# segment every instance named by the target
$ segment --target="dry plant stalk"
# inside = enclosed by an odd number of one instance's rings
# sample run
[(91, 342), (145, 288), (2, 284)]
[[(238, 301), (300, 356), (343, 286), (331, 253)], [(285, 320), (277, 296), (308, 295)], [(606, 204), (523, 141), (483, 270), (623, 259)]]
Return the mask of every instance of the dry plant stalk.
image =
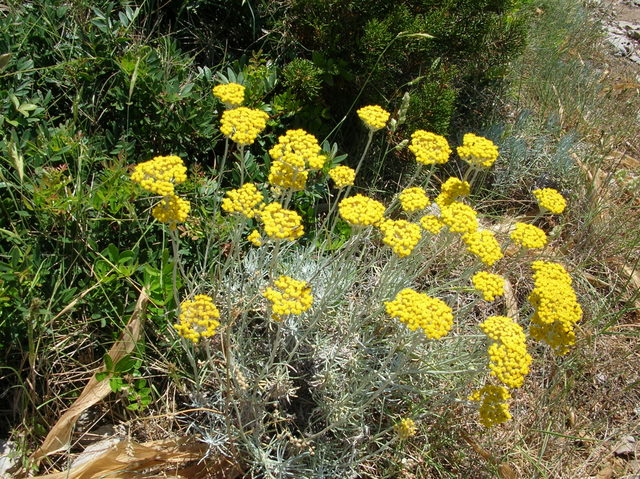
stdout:
[(188, 479), (212, 478), (217, 479), (235, 479), (243, 473), (238, 463), (221, 456), (205, 459), (208, 448), (206, 444), (194, 442), (193, 440), (182, 439), (180, 440), (170, 440), (150, 441), (142, 444), (125, 440), (107, 448), (91, 460), (85, 461), (69, 470), (35, 477), (32, 479), (130, 479), (169, 477)]
[[(87, 384), (78, 398), (65, 412), (51, 429), (40, 448), (31, 455), (30, 459), (37, 464), (45, 456), (65, 449), (69, 444), (73, 428), (78, 417), (87, 409), (101, 400), (111, 392), (109, 381), (97, 381), (93, 373)], [(130, 319), (120, 336), (108, 353), (115, 364), (123, 357), (132, 352), (142, 332), (146, 309), (149, 298), (144, 288), (140, 294)]]

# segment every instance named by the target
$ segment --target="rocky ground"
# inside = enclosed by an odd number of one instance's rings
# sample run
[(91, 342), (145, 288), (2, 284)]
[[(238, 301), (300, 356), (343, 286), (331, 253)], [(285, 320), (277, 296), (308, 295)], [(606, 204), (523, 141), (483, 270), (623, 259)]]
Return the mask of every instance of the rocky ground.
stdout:
[(640, 0), (615, 0), (600, 2), (599, 10), (604, 14), (603, 17), (605, 24), (606, 39), (612, 48), (612, 53), (618, 57), (624, 58), (633, 63), (638, 67), (636, 78), (640, 81)]

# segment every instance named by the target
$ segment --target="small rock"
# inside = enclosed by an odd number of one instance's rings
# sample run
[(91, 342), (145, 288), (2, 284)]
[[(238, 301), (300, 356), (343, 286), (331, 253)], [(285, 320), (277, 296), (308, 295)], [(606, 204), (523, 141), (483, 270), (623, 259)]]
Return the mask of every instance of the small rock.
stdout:
[(635, 456), (636, 450), (636, 439), (632, 436), (623, 436), (620, 441), (620, 445), (615, 449), (614, 454), (619, 457), (631, 459)]
[(17, 454), (15, 448), (15, 444), (10, 441), (0, 440), (0, 478), (6, 478), (10, 477), (8, 473), (16, 465), (17, 459)]

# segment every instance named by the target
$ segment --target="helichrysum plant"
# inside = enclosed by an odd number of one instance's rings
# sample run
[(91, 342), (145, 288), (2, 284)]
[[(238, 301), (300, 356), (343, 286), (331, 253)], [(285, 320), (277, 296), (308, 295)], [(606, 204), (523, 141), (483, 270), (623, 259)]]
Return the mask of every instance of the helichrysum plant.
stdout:
[(226, 105), (227, 108), (236, 108), (242, 105), (244, 101), (245, 91), (245, 86), (235, 83), (229, 83), (227, 84), (222, 84), (216, 85), (213, 89), (213, 95)]
[[(510, 420), (509, 403), (512, 393), (526, 386), (533, 341), (545, 342), (556, 354), (567, 354), (576, 341), (575, 325), (583, 315), (570, 276), (560, 263), (531, 259), (549, 241), (543, 229), (520, 221), (509, 235), (492, 229), (493, 218), (486, 218), (470, 202), (473, 179), (480, 168), (488, 168), (498, 159), (498, 149), (490, 140), (468, 133), (457, 152), (469, 165), (464, 178), (445, 176), (437, 189), (430, 178), (404, 188), (388, 205), (361, 190), (350, 194), (375, 132), (388, 124), (391, 115), (378, 106), (363, 107), (357, 113), (368, 128), (368, 142), (355, 169), (345, 165), (326, 167), (335, 154), (325, 152), (312, 134), (300, 129), (286, 131), (269, 150), (270, 169), (244, 183), (245, 164), (254, 154), (247, 148), (266, 127), (267, 113), (241, 106), (244, 89), (220, 84), (213, 93), (227, 105), (219, 126), (225, 137), (225, 159), (229, 140), (239, 144), (240, 187), (226, 189), (211, 218), (201, 209), (197, 220), (209, 228), (206, 245), (192, 250), (201, 264), (191, 265), (181, 260), (176, 227), (190, 215), (189, 202), (176, 194), (176, 186), (186, 181), (186, 169), (179, 157), (158, 157), (137, 166), (131, 178), (160, 199), (151, 214), (169, 226), (174, 254), (174, 297), (179, 295), (175, 277), (180, 270), (187, 297), (205, 288), (219, 300), (216, 306), (210, 296), (199, 294), (179, 305), (175, 330), (194, 345), (186, 349), (198, 399), (205, 384), (216, 383), (216, 391), (207, 391), (207, 400), (194, 400), (193, 406), (223, 411), (211, 417), (210, 443), (243, 449), (257, 475), (268, 477), (276, 462), (286, 476), (311, 477), (319, 466), (333, 477), (359, 474), (358, 461), (376, 456), (384, 458), (380, 437), (406, 444), (413, 441), (421, 411), (444, 405), (450, 394), (439, 397), (421, 390), (421, 384), (433, 385), (447, 372), (447, 387), (451, 394), (479, 403), (479, 423), (490, 428)], [(419, 164), (434, 168), (447, 161), (453, 151), (445, 138), (420, 130), (412, 134), (409, 148)], [(505, 295), (521, 261), (530, 265), (533, 288), (528, 296), (532, 318), (515, 320)], [(297, 209), (311, 189), (324, 192), (329, 211), (315, 216), (308, 209), (304, 215)], [(559, 193), (545, 190), (533, 192), (543, 212), (559, 213), (567, 205)], [(375, 430), (375, 441), (349, 453), (353, 459), (345, 467), (342, 438), (353, 444), (368, 443), (362, 425)], [(472, 393), (466, 385), (481, 370), (483, 383)], [(485, 337), (484, 348), (473, 347), (467, 338)], [(509, 240), (523, 247), (510, 254)], [(493, 316), (478, 318), (489, 307)], [(454, 370), (468, 373), (454, 380)], [(450, 354), (453, 343), (465, 345)], [(215, 172), (219, 179), (225, 175), (224, 167)], [(473, 304), (490, 300), (479, 309)], [(218, 342), (209, 339), (220, 333)]]

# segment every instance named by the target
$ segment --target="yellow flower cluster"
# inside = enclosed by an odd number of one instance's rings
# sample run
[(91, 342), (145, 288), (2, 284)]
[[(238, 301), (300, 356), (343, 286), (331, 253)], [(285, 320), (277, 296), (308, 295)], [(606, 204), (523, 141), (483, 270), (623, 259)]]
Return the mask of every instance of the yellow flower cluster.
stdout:
[(412, 135), (409, 150), (414, 153), (418, 162), (426, 165), (437, 164), (442, 164), (447, 162), (452, 151), (446, 139), (442, 136), (423, 130), (416, 130)]
[(496, 160), (499, 154), (498, 149), (494, 143), (490, 140), (476, 135), (472, 133), (466, 133), (463, 138), (463, 145), (457, 148), (457, 152), (461, 159), (468, 162), (472, 167), (491, 167)]
[(399, 292), (393, 301), (385, 302), (386, 311), (389, 316), (396, 318), (407, 325), (410, 330), (414, 331), (418, 328), (421, 328), (426, 336), (431, 339), (438, 339), (444, 336), (451, 330), (453, 323), (453, 316), (451, 308), (443, 301), (415, 291), (409, 288), (406, 288)]
[(363, 122), (372, 132), (384, 128), (391, 114), (378, 105), (371, 105), (360, 108), (357, 112), (358, 115)]
[(535, 189), (533, 193), (542, 211), (548, 211), (554, 214), (560, 214), (566, 209), (566, 200), (558, 191), (552, 188)]
[(519, 222), (515, 224), (515, 229), (510, 234), (511, 239), (518, 245), (527, 248), (541, 248), (545, 246), (547, 242), (547, 237), (544, 231), (533, 225)]
[(478, 230), (473, 232), (464, 234), (462, 238), (469, 252), (475, 255), (486, 265), (491, 266), (503, 257), (500, 245), (492, 232), (485, 230)]
[(301, 237), (304, 233), (304, 229), (302, 223), (302, 219), (297, 212), (283, 208), (279, 202), (274, 202), (267, 205), (255, 214), (259, 215), (264, 227), (266, 234), (273, 239), (283, 239), (293, 241)]
[(146, 191), (163, 196), (169, 196), (174, 194), (174, 185), (182, 183), (186, 180), (186, 168), (181, 158), (177, 156), (158, 156), (150, 160), (136, 165), (130, 179), (142, 186)]
[(262, 202), (264, 198), (262, 194), (253, 183), (247, 183), (238, 188), (226, 192), (226, 198), (223, 199), (221, 207), (225, 211), (229, 213), (239, 213), (248, 218), (253, 218), (256, 213), (256, 207)]
[(405, 418), (400, 421), (394, 425), (394, 430), (396, 434), (400, 439), (404, 440), (416, 435), (417, 429), (415, 423), (411, 418)]
[(176, 227), (176, 223), (186, 221), (190, 211), (190, 204), (188, 200), (185, 200), (174, 194), (164, 197), (152, 210), (152, 216), (161, 222), (169, 224), (169, 228), (173, 231)]
[(545, 342), (553, 349), (555, 353), (561, 355), (566, 354), (575, 343), (574, 325), (582, 318), (582, 309), (578, 301), (573, 287), (571, 278), (562, 265), (555, 263), (543, 261), (536, 261), (531, 264), (534, 271), (534, 288), (528, 299), (535, 309), (535, 313), (531, 319), (530, 335), (536, 340)]
[(470, 192), (470, 186), (469, 182), (461, 180), (455, 177), (449, 177), (441, 186), (441, 192), (434, 200), (439, 207), (445, 207), (453, 202), (460, 196), (467, 196)]
[(349, 186), (353, 186), (355, 181), (355, 170), (347, 166), (343, 165), (339, 165), (331, 169), (330, 169), (328, 173), (330, 177), (334, 182), (337, 188), (343, 188)]
[(473, 208), (463, 203), (455, 201), (441, 208), (441, 217), (443, 222), (449, 227), (450, 231), (460, 233), (470, 233), (476, 231), (478, 227), (477, 213)]
[(422, 228), (429, 232), (433, 234), (438, 234), (445, 225), (439, 217), (434, 215), (425, 215), (420, 218), (420, 224)]
[(303, 169), (302, 170), (290, 164), (280, 161), (274, 161), (271, 166), (269, 172), (268, 181), (273, 185), (280, 188), (288, 188), (294, 191), (300, 191), (305, 188), (308, 175), (308, 171)]
[(407, 212), (414, 212), (425, 208), (431, 203), (424, 189), (420, 187), (405, 188), (400, 194), (399, 199), (403, 210)]
[(235, 83), (229, 83), (227, 84), (219, 84), (213, 88), (213, 95), (220, 100), (229, 108), (235, 108), (240, 106), (244, 102), (245, 86)]
[(221, 316), (211, 297), (207, 295), (196, 295), (192, 301), (184, 301), (181, 305), (181, 311), (178, 323), (173, 325), (180, 335), (185, 338), (190, 340), (194, 343), (198, 343), (199, 339), (205, 337), (210, 337), (216, 334), (216, 329), (221, 324), (217, 320)]
[(481, 424), (489, 429), (494, 426), (505, 422), (511, 419), (508, 403), (506, 401), (512, 397), (509, 392), (504, 386), (487, 385), (476, 391), (469, 396), (469, 399), (475, 401), (482, 401), (479, 411)]
[(491, 374), (497, 378), (508, 387), (515, 388), (522, 386), (525, 377), (529, 372), (529, 367), (532, 361), (526, 347), (526, 337), (522, 327), (508, 317), (498, 316), (492, 316), (480, 324), (480, 328), (488, 337), (494, 341), (488, 348), (490, 363)]
[(385, 209), (383, 204), (375, 200), (361, 194), (355, 195), (341, 200), (338, 206), (340, 216), (346, 221), (352, 225), (363, 226), (378, 225), (382, 219)]
[(284, 135), (279, 137), (279, 142), (268, 152), (273, 160), (269, 175), (269, 182), (277, 187), (288, 188), (297, 191), (304, 189), (308, 175), (308, 170), (321, 170), (326, 161), (326, 157), (320, 153), (321, 149), (316, 138), (302, 129), (288, 130)]
[(482, 293), (484, 300), (489, 301), (494, 301), (496, 296), (500, 296), (504, 295), (506, 282), (503, 276), (483, 271), (481, 271), (472, 276), (472, 283), (475, 289)]
[(419, 225), (401, 219), (397, 220), (388, 219), (381, 222), (379, 229), (384, 234), (383, 242), (392, 248), (393, 252), (400, 257), (404, 257), (409, 256), (421, 238), (421, 230)]
[(310, 309), (313, 303), (313, 298), (310, 287), (306, 281), (296, 280), (287, 276), (281, 276), (275, 282), (276, 289), (269, 287), (264, 291), (263, 296), (272, 303), (272, 310), (274, 315), (274, 319), (280, 320), (282, 316), (290, 314), (300, 314)]
[(227, 137), (241, 146), (251, 145), (257, 137), (266, 127), (266, 122), (269, 116), (264, 111), (242, 107), (238, 107), (224, 112), (221, 119), (221, 124), (220, 131)]
[(254, 246), (259, 247), (263, 244), (261, 235), (257, 229), (255, 229), (247, 236), (247, 240), (253, 244)]

